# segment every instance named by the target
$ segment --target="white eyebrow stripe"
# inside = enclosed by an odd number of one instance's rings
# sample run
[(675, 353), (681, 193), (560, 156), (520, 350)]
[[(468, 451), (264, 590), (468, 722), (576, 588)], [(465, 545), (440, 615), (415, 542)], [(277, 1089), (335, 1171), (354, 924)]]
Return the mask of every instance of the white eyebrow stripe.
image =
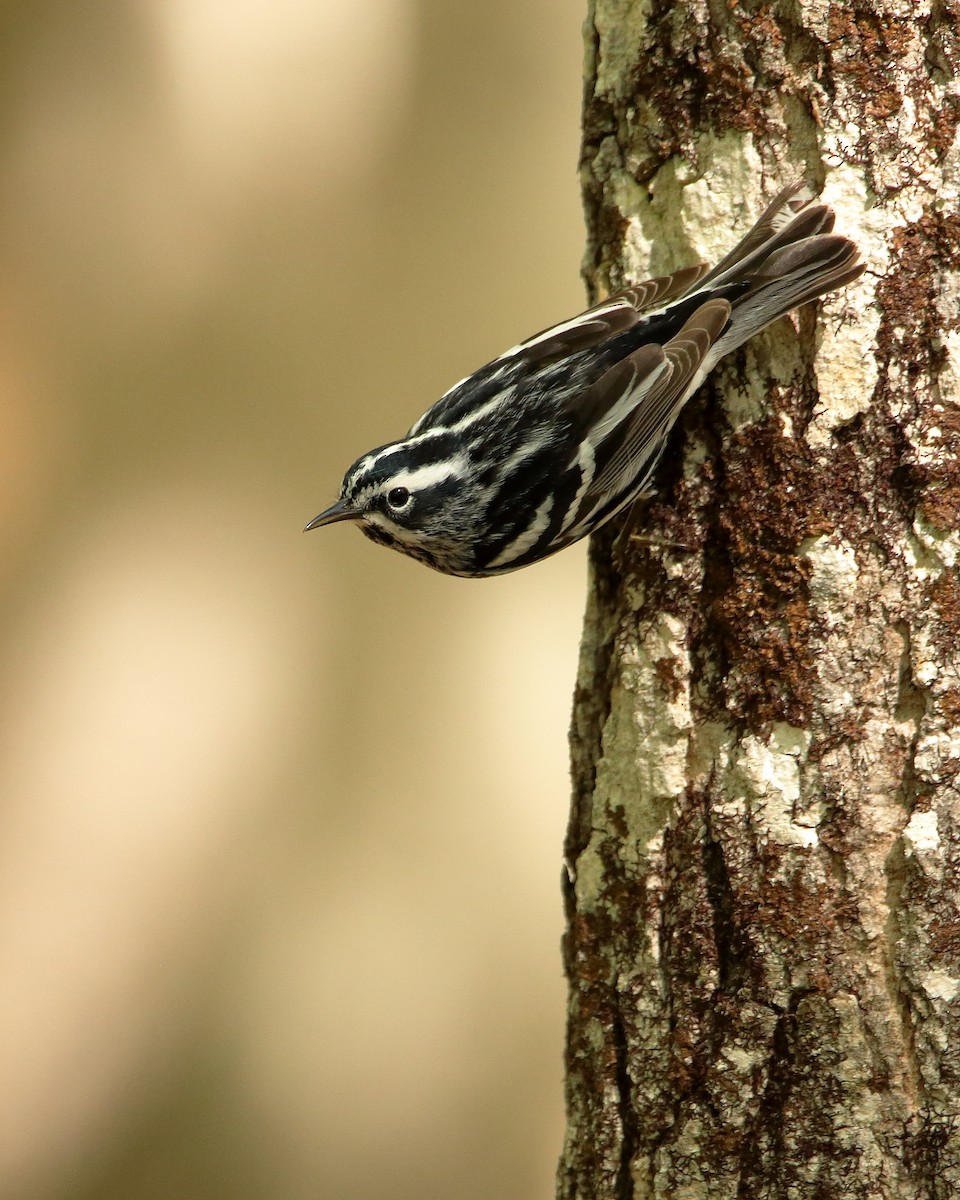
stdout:
[(550, 495), (544, 501), (538, 509), (533, 520), (526, 529), (505, 547), (503, 551), (487, 564), (485, 569), (494, 568), (508, 564), (521, 556), (532, 547), (548, 527), (550, 514), (555, 499)]
[(458, 455), (441, 461), (406, 470), (398, 471), (381, 485), (380, 491), (385, 492), (397, 487), (404, 487), (413, 492), (429, 488), (453, 477), (462, 477), (469, 471), (469, 462), (465, 455)]
[[(469, 466), (466, 455), (454, 455), (442, 461), (403, 471), (398, 471), (382, 484), (369, 483), (360, 490), (360, 495), (371, 495), (396, 486), (404, 486), (411, 490), (428, 487), (449, 477), (465, 475)], [(395, 453), (408, 452), (413, 438), (365, 457), (351, 476), (350, 487), (355, 488), (357, 484), (368, 472), (373, 464), (377, 464)]]

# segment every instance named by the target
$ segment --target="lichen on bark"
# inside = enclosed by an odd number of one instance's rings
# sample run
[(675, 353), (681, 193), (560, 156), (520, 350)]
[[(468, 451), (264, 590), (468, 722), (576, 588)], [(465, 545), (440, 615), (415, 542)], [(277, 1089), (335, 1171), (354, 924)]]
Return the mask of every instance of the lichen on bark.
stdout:
[(845, 291), (776, 324), (725, 363), (685, 414), (661, 469), (659, 498), (595, 540), (572, 735), (574, 794), (567, 844), (568, 1135), (559, 1173), (559, 1196), (587, 1200), (786, 1197), (943, 1198), (960, 1194), (960, 173), (960, 3), (943, 0), (592, 0), (587, 21), (582, 180), (589, 231), (584, 273), (592, 297), (636, 278), (722, 255), (778, 186), (805, 175), (837, 211), (839, 229), (859, 241), (869, 271)]

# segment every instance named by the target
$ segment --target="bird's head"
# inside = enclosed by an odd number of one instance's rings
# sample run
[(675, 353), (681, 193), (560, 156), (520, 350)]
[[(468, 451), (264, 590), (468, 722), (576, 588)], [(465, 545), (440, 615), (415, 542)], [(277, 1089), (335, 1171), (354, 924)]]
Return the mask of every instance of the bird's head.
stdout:
[(394, 548), (448, 574), (471, 574), (478, 498), (466, 455), (454, 453), (435, 439), (407, 439), (375, 449), (357, 460), (345, 473), (338, 500), (307, 524), (307, 531), (341, 521), (356, 521), (364, 534), (375, 542)]

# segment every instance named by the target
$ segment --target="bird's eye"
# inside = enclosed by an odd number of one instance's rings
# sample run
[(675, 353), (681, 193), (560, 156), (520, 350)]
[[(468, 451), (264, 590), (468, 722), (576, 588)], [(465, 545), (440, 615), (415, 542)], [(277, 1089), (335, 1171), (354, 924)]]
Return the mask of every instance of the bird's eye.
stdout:
[(408, 489), (404, 487), (396, 487), (391, 489), (387, 494), (387, 503), (393, 509), (398, 511), (404, 509), (408, 504), (410, 500), (410, 493)]

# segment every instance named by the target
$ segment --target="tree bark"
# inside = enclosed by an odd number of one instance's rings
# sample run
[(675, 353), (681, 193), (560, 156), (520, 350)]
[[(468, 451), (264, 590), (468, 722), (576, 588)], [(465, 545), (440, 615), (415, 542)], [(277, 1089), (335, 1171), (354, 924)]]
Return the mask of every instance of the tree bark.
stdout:
[(818, 186), (869, 263), (867, 274), (841, 293), (778, 323), (723, 364), (685, 414), (662, 466), (658, 499), (596, 539), (572, 734), (574, 794), (567, 846), (568, 1134), (558, 1178), (564, 1200), (960, 1197), (960, 215), (958, 209), (960, 2), (943, 0), (590, 0), (582, 180), (590, 235), (584, 273), (595, 296), (640, 277), (723, 255), (778, 187), (804, 175)]

